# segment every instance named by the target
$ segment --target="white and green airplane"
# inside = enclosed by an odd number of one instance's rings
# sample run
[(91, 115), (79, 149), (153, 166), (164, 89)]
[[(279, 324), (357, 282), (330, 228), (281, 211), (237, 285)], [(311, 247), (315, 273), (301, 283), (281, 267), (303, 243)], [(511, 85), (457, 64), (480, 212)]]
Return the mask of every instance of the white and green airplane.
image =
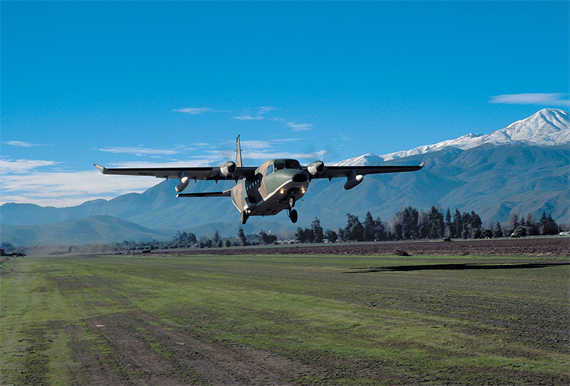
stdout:
[[(327, 166), (321, 161), (315, 161), (306, 166), (301, 166), (297, 160), (291, 159), (274, 159), (264, 162), (260, 167), (248, 167), (242, 165), (240, 138), (238, 134), (236, 145), (236, 162), (228, 161), (218, 167), (170, 167), (148, 168), (107, 168), (94, 164), (102, 174), (149, 176), (160, 178), (167, 178), (180, 179), (175, 189), (179, 193), (176, 197), (231, 197), (232, 201), (240, 213), (241, 223), (245, 224), (249, 216), (265, 216), (274, 215), (286, 209), (293, 224), (297, 222), (298, 216), (297, 211), (293, 208), (297, 200), (303, 197), (309, 186), (310, 181), (314, 179), (346, 177), (347, 181), (344, 186), (345, 190), (352, 189), (363, 181), (363, 177), (368, 174), (407, 172), (420, 170), (424, 166), (424, 162), (418, 166)], [(188, 185), (191, 180), (207, 180), (211, 181), (228, 180), (235, 180), (236, 184), (233, 188), (220, 192), (194, 193), (187, 194), (181, 193)]]

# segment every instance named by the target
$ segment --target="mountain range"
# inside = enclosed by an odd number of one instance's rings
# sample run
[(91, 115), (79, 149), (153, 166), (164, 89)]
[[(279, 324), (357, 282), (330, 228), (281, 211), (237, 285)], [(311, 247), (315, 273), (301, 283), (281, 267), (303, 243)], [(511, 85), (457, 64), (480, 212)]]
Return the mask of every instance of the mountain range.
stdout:
[[(528, 118), (486, 135), (469, 134), (456, 139), (380, 156), (370, 153), (337, 163), (337, 165), (389, 165), (426, 163), (424, 168), (419, 172), (366, 176), (362, 184), (349, 191), (343, 191), (344, 179), (314, 180), (305, 196), (296, 206), (300, 216), (298, 224), (291, 224), (285, 213), (275, 216), (250, 219), (244, 227), (245, 233), (306, 227), (317, 217), (324, 228), (336, 229), (346, 225), (346, 214), (350, 213), (361, 217), (368, 211), (385, 221), (404, 206), (427, 210), (434, 204), (445, 210), (474, 211), (480, 215), (485, 225), (489, 221), (507, 221), (511, 212), (526, 216), (531, 212), (538, 218), (542, 212), (551, 213), (554, 220), (560, 223), (568, 223), (570, 214), (569, 186), (570, 168), (570, 124), (567, 111), (544, 109)], [(154, 237), (181, 229), (200, 235), (210, 235), (217, 229), (222, 235), (236, 236), (239, 225), (239, 213), (227, 198), (202, 198), (176, 199), (174, 189), (178, 181), (163, 181), (141, 194), (131, 193), (108, 200), (88, 201), (78, 206), (66, 208), (41, 207), (33, 204), (5, 204), (0, 207), (0, 222), (2, 230), (2, 241), (12, 242), (15, 226), (36, 227), (82, 219), (101, 220), (98, 216), (111, 216), (148, 228), (138, 236), (124, 231), (132, 237)], [(187, 192), (216, 191), (231, 188), (232, 182), (209, 183), (199, 182), (188, 187)], [(17, 238), (18, 245), (37, 244), (41, 231), (30, 232), (28, 238)], [(100, 227), (93, 231), (94, 239), (105, 240)], [(53, 233), (53, 243), (65, 244)], [(121, 234), (121, 224), (114, 228), (114, 235)], [(66, 244), (79, 244), (69, 239)]]

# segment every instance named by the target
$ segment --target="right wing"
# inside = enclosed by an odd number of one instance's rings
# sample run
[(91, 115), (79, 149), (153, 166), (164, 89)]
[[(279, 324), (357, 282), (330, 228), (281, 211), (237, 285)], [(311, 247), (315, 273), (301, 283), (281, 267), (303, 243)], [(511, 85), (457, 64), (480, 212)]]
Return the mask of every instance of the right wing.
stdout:
[(424, 162), (417, 166), (324, 166), (323, 172), (319, 173), (311, 178), (328, 178), (328, 179), (340, 177), (348, 177), (352, 174), (357, 175), (378, 174), (387, 173), (412, 172), (422, 169), (425, 164)]
[(256, 167), (236, 167), (235, 171), (227, 176), (224, 176), (220, 171), (221, 167), (184, 167), (178, 168), (174, 167), (144, 168), (106, 168), (100, 165), (94, 164), (95, 167), (103, 174), (125, 175), (142, 176), (153, 176), (157, 178), (174, 178), (178, 179), (183, 176), (195, 180), (235, 180), (243, 178), (253, 179)]

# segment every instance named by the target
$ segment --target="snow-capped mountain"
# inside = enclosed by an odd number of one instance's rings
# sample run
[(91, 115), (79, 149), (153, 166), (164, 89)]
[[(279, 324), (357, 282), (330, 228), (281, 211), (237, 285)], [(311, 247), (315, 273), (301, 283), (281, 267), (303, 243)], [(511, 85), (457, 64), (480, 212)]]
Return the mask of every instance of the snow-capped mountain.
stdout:
[(476, 134), (468, 134), (453, 140), (448, 140), (435, 144), (422, 146), (408, 151), (401, 151), (379, 156), (369, 153), (364, 155), (339, 162), (335, 165), (344, 166), (371, 165), (395, 159), (453, 148), (464, 150), (487, 144), (497, 145), (522, 144), (545, 147), (566, 145), (570, 143), (570, 122), (568, 112), (557, 109), (543, 109), (528, 118), (515, 122), (503, 129), (494, 131), (488, 135)]

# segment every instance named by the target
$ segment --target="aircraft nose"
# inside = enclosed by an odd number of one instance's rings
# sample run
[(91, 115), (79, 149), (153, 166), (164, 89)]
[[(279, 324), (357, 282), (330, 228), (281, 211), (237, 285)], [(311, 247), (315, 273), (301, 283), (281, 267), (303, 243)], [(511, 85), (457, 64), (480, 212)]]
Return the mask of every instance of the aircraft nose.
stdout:
[(308, 181), (308, 177), (307, 177), (306, 173), (300, 172), (301, 173), (297, 173), (292, 177), (292, 181), (295, 182), (304, 182)]

